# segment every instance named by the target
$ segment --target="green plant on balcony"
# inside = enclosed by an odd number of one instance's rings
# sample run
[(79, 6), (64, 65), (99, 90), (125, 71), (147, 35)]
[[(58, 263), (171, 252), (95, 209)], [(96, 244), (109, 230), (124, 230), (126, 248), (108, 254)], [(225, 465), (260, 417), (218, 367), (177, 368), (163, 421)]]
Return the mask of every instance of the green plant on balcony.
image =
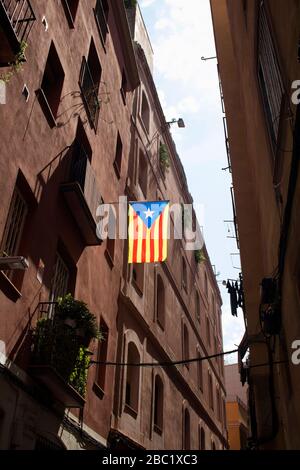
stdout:
[(101, 339), (99, 330), (97, 324), (96, 318), (89, 310), (86, 303), (74, 299), (71, 294), (68, 294), (62, 298), (59, 298), (57, 303), (56, 314), (59, 319), (64, 320), (67, 325), (68, 322), (72, 325), (73, 324), (76, 332), (78, 335), (84, 338), (84, 342), (88, 344), (91, 339)]
[(84, 397), (86, 388), (88, 368), (90, 360), (90, 353), (87, 348), (90, 341), (92, 338), (102, 339), (101, 333), (97, 327), (96, 318), (89, 310), (87, 306), (84, 302), (76, 300), (69, 294), (59, 300), (54, 311), (54, 315), (50, 318), (43, 318), (38, 321), (33, 336), (32, 361), (33, 365), (46, 366), (50, 366), (68, 383), (74, 387), (80, 395)]
[(206, 259), (204, 255), (203, 249), (197, 249), (199, 250), (195, 250), (194, 253), (196, 263), (200, 264), (201, 263), (205, 261)]
[(167, 147), (165, 144), (160, 144), (159, 153), (159, 161), (161, 169), (162, 170), (164, 174), (169, 170), (170, 166), (170, 159)]
[(86, 347), (80, 346), (76, 360), (74, 368), (70, 375), (69, 380), (71, 384), (80, 394), (80, 395), (84, 397), (86, 392), (87, 379), (88, 369), (90, 362), (90, 354)]
[(0, 81), (5, 82), (3, 83), (8, 83), (14, 74), (19, 73), (22, 69), (22, 64), (26, 61), (25, 52), (28, 45), (25, 41), (22, 41), (20, 45), (20, 49), (18, 53), (15, 55), (15, 59), (12, 63), (8, 64), (8, 65), (10, 69), (6, 72), (2, 74), (0, 74)]

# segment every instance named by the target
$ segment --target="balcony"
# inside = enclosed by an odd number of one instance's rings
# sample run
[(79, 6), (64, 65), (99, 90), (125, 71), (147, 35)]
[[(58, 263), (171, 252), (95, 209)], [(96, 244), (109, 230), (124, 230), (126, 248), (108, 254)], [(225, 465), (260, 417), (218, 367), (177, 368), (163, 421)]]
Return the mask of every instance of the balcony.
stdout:
[(36, 18), (30, 2), (29, 0), (0, 0), (0, 66), (6, 66), (15, 61), (16, 55), (20, 52), (22, 43), (26, 43), (34, 22)]
[(98, 185), (88, 156), (83, 146), (79, 143), (75, 141), (71, 149), (70, 157), (68, 163), (66, 181), (60, 186), (66, 202), (78, 226), (85, 245), (90, 246), (100, 245), (103, 241), (98, 238), (96, 228), (96, 214), (97, 208), (101, 202), (101, 195), (98, 189)]
[(83, 408), (85, 401), (84, 397), (87, 378), (87, 369), (89, 361), (89, 352), (83, 344), (82, 337), (77, 334), (77, 330), (74, 327), (74, 320), (68, 319), (62, 316), (58, 310), (58, 304), (55, 302), (43, 302), (38, 305), (38, 320), (33, 333), (32, 354), (29, 372), (33, 376), (49, 390), (53, 398), (59, 401), (66, 407)]

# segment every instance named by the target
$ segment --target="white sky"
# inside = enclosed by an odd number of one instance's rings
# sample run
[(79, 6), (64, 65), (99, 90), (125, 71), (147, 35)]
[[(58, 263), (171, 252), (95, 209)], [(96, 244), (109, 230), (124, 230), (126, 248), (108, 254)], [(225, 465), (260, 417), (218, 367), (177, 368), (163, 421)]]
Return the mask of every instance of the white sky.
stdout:
[[(204, 219), (198, 222), (203, 226), (205, 239), (212, 264), (216, 264), (216, 270), (221, 274), (216, 278), (221, 281), (228, 278), (237, 280), (239, 271), (233, 267), (231, 253), (237, 253), (236, 240), (228, 239), (227, 227), (223, 220), (233, 220), (230, 191), (231, 177), (228, 171), (222, 171), (222, 167), (227, 167), (227, 159), (225, 147), (220, 97), (217, 72), (217, 59), (202, 61), (201, 56), (208, 57), (215, 56), (215, 50), (209, 0), (140, 0), (140, 5), (144, 19), (154, 50), (154, 77), (167, 121), (182, 116), (186, 125), (185, 130), (172, 126), (172, 133), (187, 176), (190, 191), (194, 200), (194, 204), (204, 206)], [(223, 301), (223, 323), (224, 351), (235, 349), (243, 336), (243, 322), (241, 310), (238, 318), (231, 316), (228, 291), (219, 283)], [(229, 362), (236, 362), (236, 354), (224, 358)], [(239, 265), (238, 257), (234, 256), (234, 264)]]

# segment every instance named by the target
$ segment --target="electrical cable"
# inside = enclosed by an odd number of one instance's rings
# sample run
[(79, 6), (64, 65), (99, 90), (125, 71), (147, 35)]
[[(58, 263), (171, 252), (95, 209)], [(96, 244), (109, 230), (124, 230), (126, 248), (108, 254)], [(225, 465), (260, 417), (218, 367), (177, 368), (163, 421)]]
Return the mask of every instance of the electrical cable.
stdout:
[(95, 361), (91, 360), (89, 365), (97, 364), (100, 365), (124, 366), (149, 367), (159, 366), (164, 367), (178, 365), (201, 361), (209, 359), (212, 359), (217, 357), (235, 353), (239, 351), (237, 349), (229, 351), (219, 353), (212, 355), (206, 356), (188, 359), (177, 361), (153, 362), (145, 363), (133, 363), (127, 362)]

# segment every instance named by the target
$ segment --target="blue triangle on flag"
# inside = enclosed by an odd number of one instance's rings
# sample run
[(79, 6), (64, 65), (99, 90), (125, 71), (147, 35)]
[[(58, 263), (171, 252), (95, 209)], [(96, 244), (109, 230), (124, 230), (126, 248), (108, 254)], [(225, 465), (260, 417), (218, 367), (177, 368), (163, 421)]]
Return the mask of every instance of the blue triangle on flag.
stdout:
[(139, 217), (141, 218), (148, 229), (150, 229), (152, 225), (160, 215), (163, 211), (167, 205), (169, 201), (158, 201), (154, 202), (130, 202), (130, 204)]

